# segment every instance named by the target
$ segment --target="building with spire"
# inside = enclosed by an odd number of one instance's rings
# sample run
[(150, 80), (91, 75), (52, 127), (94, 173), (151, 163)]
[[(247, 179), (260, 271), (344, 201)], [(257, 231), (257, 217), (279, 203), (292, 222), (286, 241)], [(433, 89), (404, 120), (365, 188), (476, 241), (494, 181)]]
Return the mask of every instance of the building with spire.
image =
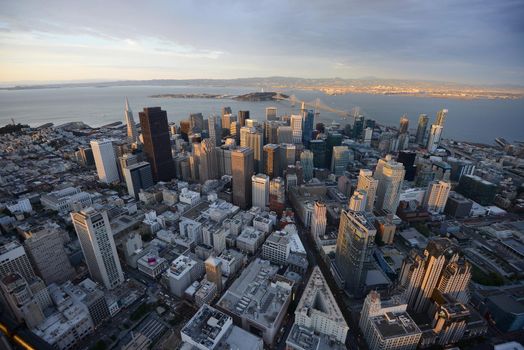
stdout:
[(136, 124), (134, 120), (133, 113), (129, 105), (128, 99), (126, 96), (125, 101), (125, 109), (124, 114), (126, 125), (127, 131), (127, 135), (129, 142), (133, 143), (137, 143), (139, 142), (138, 133), (136, 128)]

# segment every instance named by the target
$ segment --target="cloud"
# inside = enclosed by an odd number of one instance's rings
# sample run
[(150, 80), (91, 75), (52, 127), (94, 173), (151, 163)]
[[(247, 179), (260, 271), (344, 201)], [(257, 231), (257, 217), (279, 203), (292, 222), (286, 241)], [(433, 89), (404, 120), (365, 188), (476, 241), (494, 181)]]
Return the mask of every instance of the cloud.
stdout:
[[(274, 0), (250, 1), (134, 1), (106, 1), (74, 2), (63, 0), (46, 2), (21, 0), (4, 3), (0, 19), (0, 36), (33, 37), (35, 50), (59, 44), (55, 39), (59, 38), (65, 47), (80, 45), (110, 52), (130, 52), (148, 59), (150, 65), (166, 66), (165, 56), (173, 57), (173, 67), (187, 66), (196, 75), (205, 74), (215, 76), (228, 72), (234, 76), (266, 73), (270, 75), (332, 76), (343, 73), (348, 77), (370, 75), (403, 78), (445, 79), (468, 82), (501, 82), (524, 83), (524, 2), (517, 0), (444, 0), (434, 1), (400, 0), (381, 0), (367, 1), (345, 0), (280, 1)], [(132, 66), (135, 59), (118, 56), (118, 65)], [(7, 34), (2, 28), (10, 30)]]

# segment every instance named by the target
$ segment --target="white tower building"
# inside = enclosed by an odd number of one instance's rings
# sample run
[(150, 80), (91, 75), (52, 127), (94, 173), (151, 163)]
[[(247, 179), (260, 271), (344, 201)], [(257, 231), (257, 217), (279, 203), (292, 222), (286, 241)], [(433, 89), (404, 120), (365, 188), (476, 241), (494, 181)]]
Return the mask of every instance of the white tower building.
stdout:
[(114, 148), (111, 140), (93, 140), (90, 142), (94, 158), (98, 176), (100, 181), (104, 182), (109, 184), (114, 182), (119, 181), (119, 176)]
[(91, 207), (78, 212), (71, 213), (71, 217), (90, 273), (91, 277), (98, 282), (103, 284), (108, 289), (112, 289), (121, 284), (124, 280), (122, 269), (118, 257), (109, 220), (106, 211), (100, 212)]
[(252, 205), (257, 207), (264, 208), (269, 204), (269, 186), (270, 180), (269, 176), (264, 174), (260, 173), (252, 176)]
[(375, 179), (371, 170), (361, 169), (359, 174), (357, 186), (357, 190), (364, 190), (366, 193), (366, 211), (372, 211), (374, 206), (377, 188), (378, 186), (378, 180)]
[(435, 181), (430, 183), (427, 189), (426, 194), (424, 200), (424, 205), (429, 212), (439, 214), (443, 212), (450, 192), (451, 186), (449, 182), (443, 181)]
[(380, 159), (377, 165), (374, 176), (378, 180), (378, 184), (375, 204), (377, 209), (387, 210), (391, 213), (396, 213), (399, 202), (401, 188), (405, 173), (404, 165), (391, 159), (391, 155), (387, 155), (385, 159)]
[(133, 117), (133, 113), (129, 105), (127, 97), (126, 96), (125, 104), (125, 108), (124, 115), (127, 128), (127, 132), (128, 140), (132, 143), (139, 142), (138, 134), (136, 129), (136, 125)]
[(327, 221), (326, 216), (326, 204), (320, 201), (315, 201), (314, 210), (313, 215), (311, 221), (311, 232), (314, 239), (317, 240), (321, 236), (325, 235)]

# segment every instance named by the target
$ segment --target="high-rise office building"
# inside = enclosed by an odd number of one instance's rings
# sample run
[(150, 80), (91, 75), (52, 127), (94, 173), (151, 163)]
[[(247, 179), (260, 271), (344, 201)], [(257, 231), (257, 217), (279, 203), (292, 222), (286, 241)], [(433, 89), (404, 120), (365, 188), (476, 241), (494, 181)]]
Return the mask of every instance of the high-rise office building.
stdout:
[(444, 210), (450, 191), (451, 187), (450, 183), (445, 181), (435, 181), (430, 183), (426, 191), (424, 202), (424, 206), (428, 211), (432, 213), (441, 214)]
[(263, 169), (265, 174), (272, 178), (283, 175), (282, 174), (280, 156), (280, 148), (278, 144), (267, 144), (263, 146), (264, 160), (264, 165)]
[(137, 200), (140, 189), (148, 189), (154, 185), (152, 174), (151, 165), (147, 162), (138, 162), (140, 163), (133, 164), (123, 168), (124, 177), (129, 195), (135, 197)]
[(317, 140), (312, 140), (310, 143), (310, 149), (313, 154), (313, 163), (315, 168), (326, 168), (326, 143), (324, 140), (316, 139)]
[(227, 114), (223, 114), (221, 119), (222, 123), (222, 129), (226, 129), (230, 130), (231, 126), (231, 122), (236, 121), (237, 121), (237, 116), (230, 113)]
[(270, 182), (270, 205), (269, 203), (270, 210), (280, 213), (284, 210), (285, 206), (285, 180), (281, 177), (274, 177)]
[(221, 267), (222, 261), (216, 258), (215, 256), (211, 255), (205, 262), (205, 266), (206, 276), (207, 280), (216, 284), (218, 291), (222, 291), (222, 269)]
[(435, 124), (432, 124), (428, 139), (427, 149), (429, 152), (433, 152), (437, 149), (440, 144), (441, 136), (442, 136), (443, 126)]
[(316, 242), (319, 238), (319, 237), (323, 236), (326, 230), (327, 220), (326, 213), (327, 215), (326, 207), (325, 203), (321, 201), (315, 201), (313, 213), (311, 220), (311, 233)]
[(467, 301), (467, 288), (471, 276), (469, 267), (460, 268), (460, 266), (469, 265), (460, 255), (460, 248), (448, 238), (435, 238), (430, 241), (422, 254), (414, 252), (412, 255), (404, 260), (399, 278), (399, 284), (409, 308), (415, 313), (426, 313), (430, 307), (433, 294), (437, 290), (444, 294), (447, 293), (456, 298)]
[(366, 205), (365, 207), (367, 211), (372, 211), (375, 203), (376, 193), (378, 185), (378, 180), (375, 179), (371, 170), (361, 169), (359, 175), (357, 185), (357, 190), (364, 190), (366, 193)]
[(354, 122), (352, 130), (352, 135), (354, 139), (358, 139), (362, 137), (362, 135), (364, 128), (364, 116), (362, 115), (358, 115), (354, 120)]
[(296, 158), (296, 147), (294, 144), (284, 143), (279, 145), (280, 154), (281, 168), (283, 171), (286, 170), (288, 166), (293, 165), (295, 164)]
[(308, 147), (311, 140), (314, 127), (314, 123), (315, 115), (313, 110), (306, 110), (303, 103), (301, 112), (303, 117), (303, 130), (302, 141), (305, 146)]
[(248, 110), (241, 110), (239, 111), (238, 112), (238, 120), (240, 127), (244, 127), (246, 124), (246, 120), (249, 119), (250, 119), (250, 111)]
[(303, 127), (303, 119), (302, 115), (291, 115), (290, 121), (290, 125), (292, 129), (293, 142), (294, 144), (298, 144), (302, 143)]
[(167, 117), (167, 113), (159, 107), (150, 107), (143, 110), (139, 114), (142, 131), (144, 145), (144, 149), (147, 159), (151, 166), (154, 181), (169, 181), (175, 177), (175, 169), (172, 154)]
[(231, 151), (232, 186), (233, 188), (233, 203), (243, 209), (248, 208), (251, 203), (251, 177), (253, 173), (254, 165), (254, 154), (253, 150), (247, 147), (241, 147)]
[(200, 183), (204, 183), (208, 180), (219, 179), (218, 156), (217, 149), (213, 144), (212, 140), (208, 139), (204, 139), (203, 141), (194, 145), (194, 150), (193, 155), (195, 163), (196, 162), (195, 166), (198, 171), (198, 179)]
[(129, 107), (129, 103), (127, 98), (126, 96), (125, 103), (125, 108), (124, 115), (126, 124), (127, 134), (127, 135), (129, 142), (134, 143), (139, 141), (136, 126), (131, 108)]
[(21, 244), (16, 241), (11, 241), (0, 246), (0, 278), (5, 276), (13, 272), (16, 272), (22, 275), (25, 279), (29, 280), (33, 278), (35, 275), (33, 268), (24, 248)]
[(422, 336), (422, 332), (407, 311), (407, 305), (401, 302), (394, 297), (389, 300), (381, 301), (380, 294), (375, 291), (371, 291), (367, 296), (363, 305), (360, 317), (359, 326), (365, 338), (370, 350), (415, 350)]
[(424, 140), (428, 123), (428, 116), (425, 114), (420, 114), (418, 121), (417, 131), (416, 133), (415, 142), (420, 145), (423, 145)]
[(474, 175), (462, 175), (460, 179), (459, 183), (456, 189), (457, 192), (478, 203), (484, 206), (492, 204), (498, 189), (497, 185), (478, 176)]
[(263, 145), (264, 147), (263, 138), (263, 133), (256, 128), (241, 127), (241, 132), (240, 147), (248, 147), (253, 150), (254, 166), (254, 170), (257, 172), (263, 172)]
[(112, 289), (121, 284), (124, 280), (122, 269), (119, 261), (113, 236), (108, 216), (106, 211), (98, 211), (91, 207), (78, 212), (71, 213), (72, 221), (79, 239), (86, 263), (88, 267), (91, 277), (96, 281), (103, 284), (108, 289)]
[(348, 165), (350, 161), (350, 149), (346, 146), (334, 146), (332, 152), (331, 171), (336, 175), (342, 175), (346, 170)]
[(391, 155), (387, 155), (385, 159), (380, 159), (375, 170), (374, 176), (378, 181), (378, 185), (376, 193), (376, 200), (375, 205), (377, 209), (386, 210), (394, 214), (396, 212), (399, 202), (400, 192), (405, 173), (404, 165), (393, 160)]
[(265, 111), (266, 111), (265, 116), (266, 116), (266, 120), (269, 121), (278, 120), (277, 113), (277, 108), (275, 107), (267, 107)]
[(443, 109), (438, 112), (437, 111), (436, 123), (437, 125), (444, 126), (445, 120), (447, 117), (448, 110), (447, 109)]
[(399, 151), (397, 159), (398, 162), (403, 164), (405, 169), (405, 175), (404, 179), (407, 181), (414, 181), (416, 173), (416, 169), (415, 162), (417, 153), (413, 151), (403, 150), (404, 151)]
[(332, 160), (333, 148), (337, 146), (341, 146), (343, 137), (341, 133), (337, 131), (330, 131), (327, 133), (326, 144), (326, 167), (330, 167)]
[(357, 189), (350, 198), (348, 205), (349, 210), (352, 211), (357, 212), (361, 212), (366, 210), (367, 195), (365, 191), (366, 190), (359, 190)]
[(400, 118), (399, 133), (399, 134), (403, 134), (408, 133), (409, 124), (409, 120), (406, 114), (405, 114)]
[(202, 113), (191, 113), (189, 118), (191, 126), (191, 129), (193, 133), (201, 133), (204, 129), (204, 119)]
[(348, 211), (342, 210), (336, 246), (335, 261), (341, 277), (345, 282), (345, 288), (356, 297), (362, 296), (363, 291), (367, 274), (366, 266), (371, 263), (374, 244), (375, 240), (376, 230), (373, 224), (375, 220), (373, 215), (367, 212), (362, 212)]
[(26, 233), (26, 239), (24, 242), (24, 246), (35, 269), (45, 282), (48, 285), (52, 283), (62, 283), (74, 278), (75, 272), (69, 260), (64, 247), (64, 241), (60, 231), (55, 227), (51, 225), (44, 225), (35, 228)]
[(309, 150), (304, 150), (300, 155), (300, 160), (303, 170), (304, 180), (307, 181), (311, 180), (313, 178), (314, 162), (314, 157), (313, 153)]
[(92, 140), (90, 143), (94, 158), (98, 176), (100, 181), (106, 183), (111, 183), (119, 181), (119, 176), (115, 152), (112, 141), (110, 140)]
[(279, 143), (278, 134), (278, 128), (283, 125), (281, 121), (265, 121), (263, 125), (264, 125), (265, 140), (265, 144), (277, 144)]
[(222, 132), (220, 123), (221, 121), (219, 117), (215, 115), (213, 115), (208, 117), (208, 124), (209, 138), (215, 146), (220, 146), (221, 144), (221, 138)]
[(291, 126), (288, 126), (282, 125), (277, 127), (277, 142), (280, 143), (293, 143), (293, 131)]
[(256, 207), (265, 208), (269, 203), (269, 194), (270, 180), (269, 176), (264, 174), (260, 173), (252, 176), (252, 206)]

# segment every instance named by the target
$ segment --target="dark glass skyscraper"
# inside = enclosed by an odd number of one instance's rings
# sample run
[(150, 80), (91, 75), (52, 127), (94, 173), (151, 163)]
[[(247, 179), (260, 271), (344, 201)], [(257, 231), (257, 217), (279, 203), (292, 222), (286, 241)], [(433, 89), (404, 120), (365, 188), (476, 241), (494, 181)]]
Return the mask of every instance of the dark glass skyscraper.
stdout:
[(417, 130), (415, 142), (420, 145), (422, 145), (424, 140), (425, 135), (428, 123), (428, 116), (425, 114), (421, 114), (419, 117)]
[(311, 140), (314, 127), (314, 119), (315, 115), (313, 110), (308, 110), (304, 109), (302, 110), (303, 118), (303, 131), (302, 140), (305, 147), (309, 147), (309, 143)]
[(144, 146), (144, 151), (151, 166), (154, 181), (170, 181), (175, 175), (175, 169), (171, 149), (171, 145), (166, 111), (162, 111), (160, 107), (150, 107), (143, 110), (139, 115), (143, 138)]
[(250, 114), (249, 110), (239, 110), (238, 113), (238, 121), (240, 125), (240, 127), (244, 127), (246, 119), (250, 119)]

